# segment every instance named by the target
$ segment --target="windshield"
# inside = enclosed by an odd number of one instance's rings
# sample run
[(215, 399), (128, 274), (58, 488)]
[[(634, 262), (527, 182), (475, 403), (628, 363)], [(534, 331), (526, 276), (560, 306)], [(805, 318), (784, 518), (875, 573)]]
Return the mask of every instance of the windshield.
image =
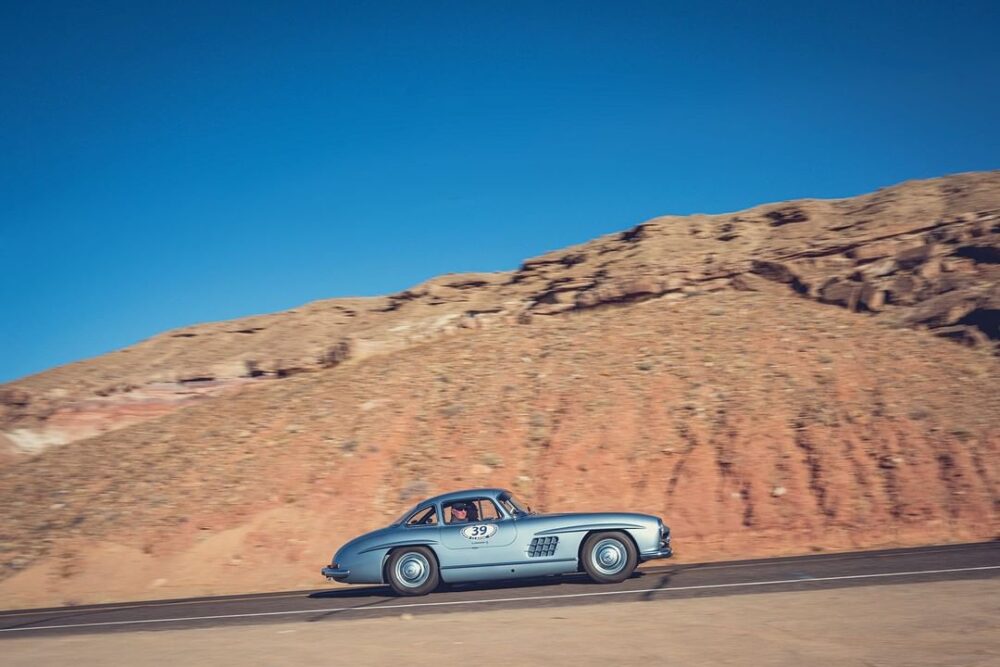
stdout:
[(523, 504), (510, 493), (504, 493), (499, 498), (500, 501), (511, 516), (528, 515), (533, 513)]
[(401, 515), (390, 524), (390, 525), (394, 526), (400, 524), (408, 517), (414, 512), (416, 511), (418, 506), (416, 505), (410, 507)]

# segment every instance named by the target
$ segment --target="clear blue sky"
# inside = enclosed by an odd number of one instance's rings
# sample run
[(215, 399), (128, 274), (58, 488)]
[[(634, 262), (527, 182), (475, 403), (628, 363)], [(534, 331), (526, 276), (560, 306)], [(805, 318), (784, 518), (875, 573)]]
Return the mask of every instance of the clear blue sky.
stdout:
[(440, 273), (511, 269), (527, 257), (624, 228), (661, 213), (724, 212), (784, 198), (850, 196), (903, 180), (1000, 167), (1000, 3), (994, 2), (465, 2), (4, 2), (0, 21), (0, 382), (121, 347), (171, 327), (284, 309), (319, 298), (393, 292)]

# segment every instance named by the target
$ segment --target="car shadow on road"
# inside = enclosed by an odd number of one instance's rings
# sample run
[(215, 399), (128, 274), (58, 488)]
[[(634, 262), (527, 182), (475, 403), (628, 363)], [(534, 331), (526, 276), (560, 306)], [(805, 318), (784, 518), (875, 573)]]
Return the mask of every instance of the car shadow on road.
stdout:
[(398, 597), (389, 586), (369, 586), (357, 588), (342, 588), (327, 590), (315, 591), (306, 596), (311, 599), (343, 599), (366, 598), (394, 598)]
[(683, 566), (678, 566), (665, 571), (667, 572), (646, 573), (646, 577), (652, 580), (640, 597), (640, 601), (651, 601), (660, 592), (670, 587), (670, 584), (673, 577), (690, 568)]
[[(606, 584), (596, 583), (583, 573), (482, 582), (443, 583), (431, 596), (435, 597), (451, 594), (490, 591), (501, 591), (513, 589), (547, 589), (556, 590), (564, 586), (606, 586)], [(369, 586), (361, 588), (342, 588), (313, 592), (306, 596), (312, 599), (350, 599), (367, 598), (394, 599), (401, 600), (407, 598), (398, 595), (388, 586)], [(637, 571), (629, 578), (632, 580), (652, 576), (641, 571)]]
[(338, 615), (350, 612), (356, 612), (363, 609), (376, 608), (386, 603), (392, 602), (393, 597), (386, 596), (372, 601), (366, 604), (361, 604), (353, 606), (328, 610), (324, 613), (319, 613), (318, 615), (309, 617), (306, 621), (310, 623), (322, 621)]
[[(543, 587), (555, 589), (564, 586), (582, 586), (605, 587), (609, 584), (596, 582), (583, 573), (574, 573), (530, 578), (456, 584), (449, 585), (442, 590), (463, 591), (478, 591)], [(626, 581), (641, 579), (652, 575), (637, 569)]]

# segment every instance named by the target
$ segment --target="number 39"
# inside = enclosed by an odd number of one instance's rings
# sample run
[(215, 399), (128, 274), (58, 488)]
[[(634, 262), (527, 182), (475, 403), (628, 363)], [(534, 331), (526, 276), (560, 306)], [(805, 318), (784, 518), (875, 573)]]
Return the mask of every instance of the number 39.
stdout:
[(472, 532), (472, 536), (480, 536), (485, 535), (488, 531), (488, 527), (485, 525), (478, 525), (473, 527)]

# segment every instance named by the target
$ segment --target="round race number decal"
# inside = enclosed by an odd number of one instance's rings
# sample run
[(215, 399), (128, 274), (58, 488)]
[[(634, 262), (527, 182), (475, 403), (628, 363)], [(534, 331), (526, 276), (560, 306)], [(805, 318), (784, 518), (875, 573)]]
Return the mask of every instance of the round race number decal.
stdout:
[(476, 524), (464, 528), (460, 533), (466, 538), (473, 541), (478, 541), (487, 539), (492, 536), (497, 532), (497, 526), (492, 524)]

